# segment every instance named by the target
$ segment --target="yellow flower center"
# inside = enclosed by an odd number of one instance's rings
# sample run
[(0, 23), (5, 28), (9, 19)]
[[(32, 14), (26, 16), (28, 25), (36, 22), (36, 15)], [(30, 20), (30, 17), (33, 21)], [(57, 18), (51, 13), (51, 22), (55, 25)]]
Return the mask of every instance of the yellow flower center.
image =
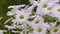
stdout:
[(24, 15), (20, 15), (19, 18), (22, 19), (24, 18)]
[(60, 8), (58, 8), (57, 11), (60, 12)]
[(39, 22), (39, 20), (35, 20), (35, 23), (38, 24)]
[(38, 0), (38, 3), (40, 3), (40, 0)]
[(42, 30), (42, 28), (38, 28), (38, 30), (36, 31), (41, 32)]
[(53, 32), (57, 32), (58, 30), (58, 28), (56, 26), (53, 30)]
[(53, 8), (51, 7), (46, 8), (49, 10), (50, 10)]
[(43, 4), (43, 8), (46, 8), (47, 6), (47, 4)]

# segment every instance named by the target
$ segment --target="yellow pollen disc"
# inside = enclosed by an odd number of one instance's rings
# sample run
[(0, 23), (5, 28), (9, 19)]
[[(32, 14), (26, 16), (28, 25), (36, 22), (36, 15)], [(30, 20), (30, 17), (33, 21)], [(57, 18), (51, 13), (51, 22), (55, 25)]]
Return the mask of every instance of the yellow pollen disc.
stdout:
[(36, 31), (41, 32), (42, 30), (42, 28), (38, 28), (38, 30)]
[(56, 26), (53, 30), (53, 32), (57, 32), (58, 30), (58, 28)]
[(19, 18), (22, 19), (24, 18), (24, 15), (20, 15)]
[(38, 0), (38, 3), (40, 3), (40, 0)]
[(43, 8), (46, 8), (47, 6), (47, 4), (43, 4)]
[(39, 20), (35, 20), (35, 23), (38, 24), (39, 22)]
[(51, 7), (46, 8), (49, 10), (50, 10), (53, 8)]
[(60, 12), (60, 8), (58, 8), (57, 11)]

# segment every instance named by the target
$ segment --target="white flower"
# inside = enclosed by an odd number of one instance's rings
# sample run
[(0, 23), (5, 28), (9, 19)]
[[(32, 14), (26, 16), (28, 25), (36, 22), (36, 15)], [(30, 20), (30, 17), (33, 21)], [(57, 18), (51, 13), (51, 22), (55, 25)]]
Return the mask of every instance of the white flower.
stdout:
[(0, 34), (3, 34), (3, 32), (4, 31), (0, 30)]
[[(56, 2), (58, 3), (59, 2), (59, 0), (29, 0), (30, 3), (31, 5), (32, 6), (28, 5), (27, 6), (24, 4), (24, 5), (15, 5), (15, 6), (9, 6), (8, 9), (11, 9), (11, 11), (8, 12), (7, 15), (12, 17), (13, 16), (13, 18), (8, 19), (4, 24), (5, 24), (11, 20), (11, 22), (13, 22), (12, 25), (9, 26), (9, 25), (5, 25), (5, 28), (6, 28), (13, 31), (12, 32), (14, 32), (14, 33), (19, 33), (19, 34), (26, 34), (28, 30), (28, 34), (46, 34), (47, 30), (49, 30), (50, 31), (50, 34), (60, 34), (60, 26), (57, 27), (55, 27), (56, 26), (57, 22), (54, 23), (52, 22), (51, 23), (46, 23), (44, 22), (44, 18), (43, 17), (44, 15), (48, 15), (57, 18), (60, 21), (60, 5), (59, 4), (56, 4)], [(22, 31), (15, 31), (11, 29), (22, 29)], [(36, 13), (34, 13), (34, 15), (32, 15), (32, 11), (36, 9)], [(29, 30), (31, 30), (31, 29), (29, 29), (31, 27), (33, 30), (32, 32), (29, 32)], [(29, 18), (34, 18), (31, 21), (28, 20)], [(25, 7), (25, 8), (22, 8), (22, 7)], [(2, 34), (3, 34), (3, 31), (2, 31)], [(34, 8), (36, 8), (34, 9)], [(14, 18), (14, 17), (16, 17)], [(28, 25), (30, 25), (28, 26)], [(29, 27), (29, 26), (31, 26)], [(12, 9), (11, 8), (12, 8)]]
[(12, 26), (5, 25), (5, 28), (8, 28), (10, 30), (11, 29), (15, 29), (15, 24), (14, 26), (10, 25)]
[(14, 25), (15, 24), (18, 22), (14, 19), (12, 19), (11, 23), (12, 21)]
[(0, 34), (5, 34), (3, 33), (8, 31), (4, 30), (0, 30)]
[(58, 3), (60, 0), (51, 0), (55, 3)]
[(18, 11), (20, 12), (16, 13), (15, 18), (17, 22), (21, 24), (25, 22), (26, 22), (29, 17), (29, 14), (27, 12), (23, 11)]
[(15, 12), (11, 11), (10, 10), (7, 14), (7, 16), (11, 16), (15, 15)]
[(49, 0), (40, 0), (40, 3), (45, 3), (49, 2)]
[(53, 4), (54, 2), (54, 4), (58, 4), (59, 0), (49, 0), (47, 1)]
[(59, 13), (60, 13), (60, 5), (56, 4), (55, 6), (54, 4), (53, 11)]
[(39, 16), (35, 16), (37, 17), (32, 21), (28, 23), (29, 22), (27, 22), (32, 28), (36, 28), (36, 27), (41, 25), (45, 22), (42, 21), (44, 20), (43, 17)]
[(47, 27), (45, 23), (44, 24), (38, 27), (37, 27), (33, 30), (33, 34), (46, 34), (47, 30), (48, 27)]
[(51, 31), (51, 34), (60, 34), (60, 24), (58, 27), (54, 27)]
[(52, 10), (53, 4), (49, 3), (40, 3), (42, 4), (38, 5), (36, 12), (37, 11), (36, 13), (42, 16), (42, 15), (46, 15), (50, 14), (50, 13)]
[(38, 11), (36, 13), (40, 15), (46, 15), (50, 14), (50, 11), (51, 13), (53, 6), (56, 4), (52, 2), (46, 2), (44, 3), (37, 3), (38, 5), (36, 6), (38, 6), (36, 11)]
[(32, 9), (33, 11), (34, 7), (36, 7), (36, 6), (35, 2), (34, 4), (25, 10), (22, 11), (26, 11), (26, 14), (27, 12), (30, 16), (32, 13)]
[(49, 27), (48, 30), (50, 30), (54, 27), (56, 26), (57, 22), (50, 22), (49, 24), (47, 23), (45, 24)]
[(59, 6), (58, 4), (54, 6), (51, 12), (50, 16), (57, 18), (59, 21), (60, 19), (60, 4)]
[(34, 10), (35, 4), (33, 4), (33, 5), (26, 9), (27, 10), (23, 9), (25, 10), (19, 10), (21, 11), (17, 10), (16, 12), (16, 16), (15, 14), (16, 20), (16, 21), (20, 23), (21, 25), (24, 21), (25, 23), (29, 17), (29, 15), (33, 14), (32, 13), (33, 8)]

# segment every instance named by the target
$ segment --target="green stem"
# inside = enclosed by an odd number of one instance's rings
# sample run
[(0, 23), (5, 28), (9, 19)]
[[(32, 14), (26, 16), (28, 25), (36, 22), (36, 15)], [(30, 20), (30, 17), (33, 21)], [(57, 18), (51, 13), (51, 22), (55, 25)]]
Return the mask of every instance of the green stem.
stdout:
[[(2, 26), (4, 25), (0, 23), (0, 27), (1, 26), (4, 31), (6, 29)], [(6, 34), (8, 34), (7, 32)]]
[(2, 26), (4, 25), (0, 23), (0, 26), (3, 28), (1, 29), (6, 29)]
[(9, 34), (10, 34), (10, 30), (9, 29)]

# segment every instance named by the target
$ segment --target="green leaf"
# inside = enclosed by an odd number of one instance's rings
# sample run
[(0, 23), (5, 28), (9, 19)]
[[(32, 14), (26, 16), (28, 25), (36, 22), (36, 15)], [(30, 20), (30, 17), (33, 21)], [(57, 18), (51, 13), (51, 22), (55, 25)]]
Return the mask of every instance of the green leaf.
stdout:
[(46, 15), (44, 16), (43, 17), (45, 22), (55, 22), (56, 20), (57, 19), (50, 16)]
[(60, 22), (57, 22), (56, 26), (59, 26), (60, 24)]
[(33, 18), (29, 18), (28, 21), (33, 21), (35, 19)]
[(27, 24), (26, 23), (28, 32), (32, 32), (34, 30), (30, 27), (32, 26), (30, 26)]
[(51, 31), (47, 30), (46, 34), (50, 34), (50, 32)]

